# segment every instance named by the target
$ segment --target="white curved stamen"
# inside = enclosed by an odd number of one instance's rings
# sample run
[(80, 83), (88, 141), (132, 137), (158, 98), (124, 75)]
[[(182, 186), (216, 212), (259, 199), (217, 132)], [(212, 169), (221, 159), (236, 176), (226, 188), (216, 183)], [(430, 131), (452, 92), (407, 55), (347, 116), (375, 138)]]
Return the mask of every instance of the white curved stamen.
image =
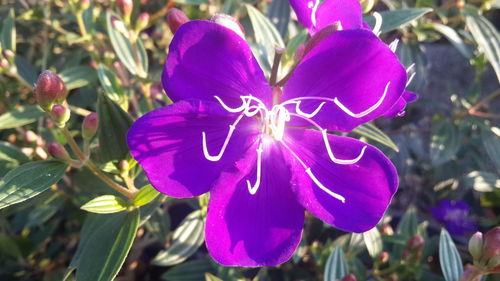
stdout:
[(248, 106), (248, 102), (243, 99), (246, 97), (239, 97), (242, 99), (243, 103), (240, 107), (236, 108), (232, 108), (226, 105), (218, 96), (214, 96), (214, 98), (216, 98), (224, 109), (225, 109), (229, 112), (234, 113), (243, 111)]
[(387, 93), (390, 83), (389, 81), (386, 85), (384, 92), (380, 99), (374, 105), (362, 112), (358, 113), (354, 113), (345, 106), (339, 101), (337, 97), (334, 98), (334, 103), (342, 110), (347, 114), (352, 117), (357, 118), (361, 118), (369, 114), (378, 108), (382, 103)]
[(257, 168), (256, 175), (256, 181), (253, 187), (249, 180), (246, 180), (249, 193), (252, 195), (254, 195), (257, 191), (260, 186), (261, 178), (261, 171), (262, 153), (263, 149), (262, 148), (262, 142), (261, 142), (258, 149), (256, 150), (257, 152), (257, 165), (256, 170)]
[(326, 130), (322, 130), (322, 134), (326, 149), (329, 156), (333, 163), (344, 165), (349, 165), (357, 163), (363, 156), (367, 146), (363, 146), (363, 147), (360, 153), (356, 158), (352, 159), (339, 159), (335, 157), (331, 149), (330, 144), (329, 144)]
[(303, 112), (300, 108), (300, 105), (301, 101), (297, 101), (295, 111), (296, 109), (297, 114), (301, 115), (307, 118), (311, 118), (313, 117), (319, 112), (326, 102), (322, 102), (313, 112), (308, 114), (308, 113)]
[(342, 196), (334, 192), (333, 192), (326, 187), (315, 177), (310, 168), (307, 168), (305, 171), (317, 186), (325, 192), (334, 198), (337, 199), (343, 203), (345, 203), (345, 197)]
[(413, 72), (410, 76), (406, 84), (406, 87), (408, 87), (414, 78), (416, 74), (416, 72)]
[(380, 30), (382, 26), (383, 19), (379, 12), (375, 12), (374, 11), (373, 16), (375, 19), (375, 25), (372, 31), (375, 35), (379, 36), (381, 32)]
[(202, 131), (202, 141), (203, 151), (204, 155), (207, 160), (215, 162), (220, 160), (225, 150), (234, 131), (237, 125), (244, 115), (240, 114), (239, 116), (233, 124), (229, 125), (229, 131), (224, 142), (222, 147), (218, 154), (214, 156), (210, 155), (208, 151), (206, 139), (206, 135), (205, 131)]
[(406, 70), (407, 74), (408, 73), (412, 70), (413, 70), (414, 66), (415, 68), (415, 63), (412, 63)]
[(396, 39), (390, 43), (389, 47), (393, 53), (395, 53), (397, 49), (399, 41), (399, 39)]
[(337, 199), (343, 203), (345, 203), (345, 197), (341, 196), (341, 195), (334, 192), (325, 187), (315, 176), (312, 172), (310, 167), (307, 166), (298, 156), (293, 150), (291, 150), (285, 142), (281, 141), (280, 143), (289, 151), (304, 168), (306, 173), (313, 181), (318, 187), (329, 195), (336, 199)]
[(313, 7), (312, 8), (311, 17), (311, 21), (313, 25), (313, 27), (316, 27), (317, 23), (316, 15), (318, 7), (319, 7), (320, 1), (321, 0), (316, 0)]

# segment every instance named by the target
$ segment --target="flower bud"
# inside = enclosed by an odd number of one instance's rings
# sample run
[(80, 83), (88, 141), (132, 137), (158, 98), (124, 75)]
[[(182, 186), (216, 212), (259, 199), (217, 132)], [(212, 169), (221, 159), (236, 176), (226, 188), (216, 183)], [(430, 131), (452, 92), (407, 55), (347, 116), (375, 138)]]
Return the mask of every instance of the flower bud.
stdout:
[(120, 171), (124, 172), (128, 172), (130, 168), (130, 166), (128, 162), (129, 161), (123, 160), (122, 159), (119, 163), (119, 167)]
[(13, 51), (9, 49), (7, 49), (3, 51), (3, 54), (6, 59), (10, 61), (10, 60), (14, 58), (15, 55)]
[(68, 152), (66, 150), (60, 143), (56, 142), (52, 142), (48, 145), (48, 149), (47, 147), (48, 152), (52, 157), (57, 159), (66, 160), (70, 159)]
[(50, 70), (46, 70), (41, 73), (35, 86), (33, 90), (38, 103), (45, 111), (50, 110), (54, 103), (60, 104), (65, 100), (67, 95), (67, 91), (66, 87), (64, 83), (59, 76)]
[(388, 262), (389, 258), (389, 253), (385, 251), (381, 252), (378, 258), (378, 261), (383, 264), (384, 263)]
[(230, 29), (243, 38), (245, 37), (245, 33), (244, 29), (241, 25), (238, 20), (237, 20), (233, 17), (229, 15), (223, 14), (216, 14), (212, 16), (211, 21), (212, 21), (229, 29)]
[(3, 58), (0, 58), (0, 69), (4, 69), (8, 67), (9, 64), (7, 60)]
[(387, 235), (390, 236), (394, 235), (394, 231), (391, 225), (387, 224), (383, 224), (381, 228), (381, 232), (383, 235)]
[(126, 22), (128, 22), (132, 13), (133, 9), (133, 0), (117, 0), (117, 4), (118, 8), (122, 14)]
[(83, 10), (87, 10), (90, 6), (90, 0), (81, 0), (80, 2), (80, 6), (82, 9)]
[(498, 255), (494, 257), (489, 260), (487, 266), (490, 269), (494, 269), (499, 266), (500, 266), (500, 255)]
[(185, 14), (184, 12), (180, 10), (175, 8), (171, 8), (166, 15), (166, 20), (169, 27), (172, 33), (175, 33), (180, 26), (185, 23), (189, 21), (189, 19)]
[(64, 127), (66, 123), (70, 118), (70, 113), (69, 109), (62, 105), (58, 104), (53, 106), (51, 111), (52, 115), (52, 118), (56, 123), (58, 127)]
[(140, 31), (141, 30), (145, 29), (148, 25), (150, 20), (150, 15), (147, 13), (141, 13), (138, 17), (136, 21), (136, 30)]
[[(469, 264), (466, 264), (464, 268), (464, 271), (460, 281), (480, 281), (482, 277), (482, 275), (476, 276), (478, 277), (473, 278), (474, 275), (476, 275), (476, 269), (473, 265)], [(472, 278), (474, 279), (471, 279)]]
[(345, 276), (340, 280), (343, 281), (357, 281), (357, 279), (355, 275), (353, 274), (349, 274)]
[(31, 130), (27, 130), (29, 131), (25, 131), (23, 135), (24, 140), (29, 143), (33, 143), (37, 141), (38, 139), (38, 135)]
[(85, 118), (82, 125), (82, 135), (84, 139), (90, 139), (96, 134), (98, 126), (99, 121), (98, 116), (96, 113), (92, 113), (85, 117)]
[(423, 237), (419, 235), (414, 235), (416, 236), (413, 236), (408, 240), (407, 247), (408, 250), (413, 253), (420, 251), (423, 247), (425, 242)]
[(485, 257), (490, 258), (500, 255), (500, 226), (498, 226), (488, 231), (484, 236), (483, 252)]
[(472, 256), (474, 260), (479, 260), (482, 255), (483, 241), (483, 235), (481, 232), (477, 232), (473, 235), (472, 235), (469, 241), (468, 245), (469, 251)]
[(388, 276), (387, 280), (390, 281), (398, 281), (399, 279), (398, 275), (394, 273), (392, 273), (392, 274)]

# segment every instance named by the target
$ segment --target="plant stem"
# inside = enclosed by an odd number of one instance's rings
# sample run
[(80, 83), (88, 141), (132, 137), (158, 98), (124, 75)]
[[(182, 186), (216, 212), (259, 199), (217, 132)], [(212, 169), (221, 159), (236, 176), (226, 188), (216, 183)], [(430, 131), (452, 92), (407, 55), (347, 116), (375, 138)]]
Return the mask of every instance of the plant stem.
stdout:
[(75, 15), (77, 20), (77, 22), (80, 32), (83, 37), (86, 37), (88, 35), (83, 19), (83, 13), (82, 11), (78, 11)]

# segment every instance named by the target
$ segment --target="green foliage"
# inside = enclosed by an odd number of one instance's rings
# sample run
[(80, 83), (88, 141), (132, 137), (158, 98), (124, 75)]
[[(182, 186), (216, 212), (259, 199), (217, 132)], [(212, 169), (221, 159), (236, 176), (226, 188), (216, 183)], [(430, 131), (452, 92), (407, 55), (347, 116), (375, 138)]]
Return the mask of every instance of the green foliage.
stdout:
[(14, 128), (35, 122), (36, 120), (44, 115), (44, 113), (38, 105), (24, 105), (26, 106), (21, 106), (13, 110), (0, 115), (0, 130)]
[(446, 281), (459, 281), (463, 273), (463, 268), (461, 259), (457, 249), (455, 245), (448, 232), (444, 228), (441, 231), (439, 246), (439, 257), (442, 270)]

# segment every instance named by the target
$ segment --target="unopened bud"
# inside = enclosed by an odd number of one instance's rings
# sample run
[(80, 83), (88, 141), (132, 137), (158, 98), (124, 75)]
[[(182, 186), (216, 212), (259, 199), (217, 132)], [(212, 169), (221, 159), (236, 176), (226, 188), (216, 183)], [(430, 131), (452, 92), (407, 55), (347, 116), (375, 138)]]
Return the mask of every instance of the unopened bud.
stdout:
[(133, 0), (117, 0), (117, 4), (118, 8), (122, 14), (125, 19), (126, 22), (128, 22), (132, 13), (133, 9)]
[(3, 53), (4, 57), (8, 59), (9, 60), (13, 59), (15, 55), (13, 51), (9, 49), (7, 49), (3, 51)]
[(141, 13), (138, 17), (136, 21), (136, 30), (140, 31), (141, 30), (145, 29), (148, 25), (150, 20), (150, 15), (147, 13)]
[(38, 139), (38, 135), (31, 130), (27, 130), (29, 131), (25, 131), (23, 137), (25, 141), (29, 143), (33, 143), (37, 141)]
[(126, 26), (123, 21), (115, 17), (111, 17), (111, 23), (114, 29), (115, 29), (121, 33), (127, 36), (128, 36), (128, 31)]
[(119, 167), (120, 171), (125, 172), (129, 171), (130, 167), (129, 162), (125, 160), (121, 160), (119, 163)]
[(166, 15), (166, 20), (169, 27), (172, 33), (175, 33), (180, 26), (185, 23), (189, 21), (189, 19), (185, 14), (184, 12), (180, 10), (175, 8), (171, 8)]
[(479, 260), (482, 255), (483, 243), (483, 235), (481, 232), (477, 232), (473, 235), (472, 235), (469, 241), (468, 245), (469, 251), (472, 256), (474, 260)]
[(4, 69), (8, 67), (9, 64), (7, 60), (3, 58), (1, 58), (0, 61), (0, 69)]
[(233, 17), (229, 15), (223, 14), (216, 14), (212, 16), (211, 21), (212, 21), (225, 27), (232, 30), (233, 31), (241, 37), (243, 38), (245, 37), (245, 33), (244, 29), (240, 23)]
[(425, 242), (423, 237), (419, 235), (415, 235), (410, 238), (407, 244), (407, 248), (410, 252), (414, 253), (419, 251), (423, 249), (424, 243)]
[(61, 104), (66, 98), (67, 94), (67, 90), (65, 84), (57, 74), (49, 70), (46, 70), (41, 73), (35, 86), (33, 90), (38, 103), (44, 110), (50, 110), (54, 103)]
[[(477, 268), (470, 264), (466, 264), (464, 268), (464, 271), (460, 281), (480, 281), (482, 277), (482, 275), (477, 276), (476, 274), (477, 272)], [(475, 278), (473, 277), (476, 276)]]
[(96, 113), (92, 113), (85, 117), (85, 118), (82, 125), (82, 135), (84, 139), (90, 139), (96, 134), (98, 126), (99, 120), (98, 121), (98, 116)]
[(378, 258), (378, 261), (383, 264), (384, 263), (388, 262), (389, 258), (389, 253), (385, 251), (381, 252)]
[(48, 153), (54, 158), (64, 160), (70, 159), (68, 152), (66, 150), (60, 143), (56, 142), (51, 142), (48, 146)]
[(357, 281), (357, 279), (355, 275), (353, 274), (349, 274), (345, 276), (340, 280), (343, 281)]
[(90, 0), (81, 0), (80, 2), (80, 6), (82, 9), (83, 10), (87, 10), (90, 6)]
[(500, 255), (500, 226), (497, 226), (487, 232), (484, 236), (483, 252), (485, 257), (490, 258)]
[(52, 118), (56, 123), (58, 127), (64, 127), (66, 123), (70, 118), (70, 113), (69, 109), (62, 105), (58, 104), (53, 106), (51, 111), (52, 115)]
[(394, 231), (391, 225), (387, 224), (383, 224), (381, 228), (381, 232), (383, 235), (387, 235), (390, 236), (394, 235)]

